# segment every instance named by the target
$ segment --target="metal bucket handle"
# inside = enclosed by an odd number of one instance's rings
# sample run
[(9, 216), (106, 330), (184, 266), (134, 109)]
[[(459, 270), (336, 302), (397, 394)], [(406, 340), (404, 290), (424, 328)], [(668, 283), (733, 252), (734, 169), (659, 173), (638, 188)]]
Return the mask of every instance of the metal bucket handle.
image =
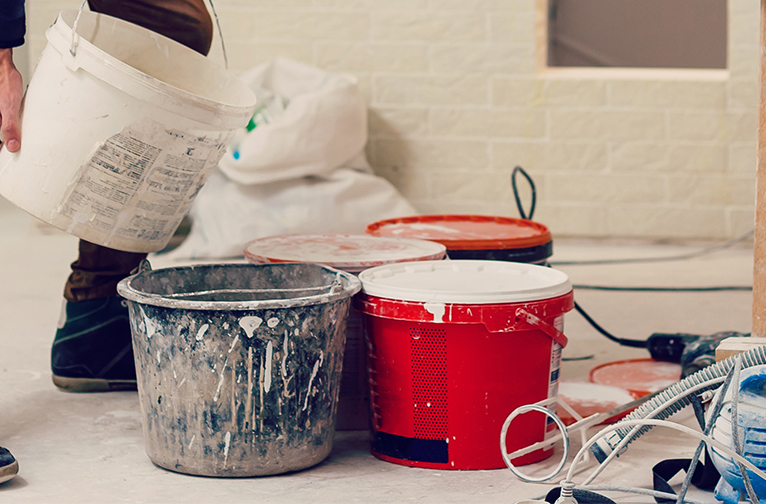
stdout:
[[(76, 32), (79, 22), (81, 14), (88, 0), (83, 0), (77, 14), (72, 27), (72, 44), (70, 50), (70, 54), (74, 57), (76, 56), (79, 39)], [(212, 0), (208, 0), (215, 20), (221, 44), (224, 61), (224, 66), (228, 71), (228, 59), (223, 36), (219, 20)]]

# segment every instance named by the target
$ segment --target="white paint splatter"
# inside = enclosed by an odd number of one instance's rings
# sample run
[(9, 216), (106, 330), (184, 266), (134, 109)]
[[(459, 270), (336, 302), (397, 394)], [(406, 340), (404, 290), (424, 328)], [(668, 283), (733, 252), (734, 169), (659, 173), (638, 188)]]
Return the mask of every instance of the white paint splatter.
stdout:
[(254, 331), (261, 325), (263, 321), (260, 317), (254, 316), (248, 316), (242, 317), (239, 321), (239, 325), (244, 329), (249, 339), (253, 338)]
[(433, 321), (436, 322), (443, 322), (443, 318), (445, 311), (445, 305), (442, 303), (426, 303), (422, 306), (427, 312), (432, 314), (434, 318)]
[(283, 358), (281, 366), (281, 372), (283, 377), (286, 377), (287, 375), (286, 363), (288, 355), (288, 331), (285, 331), (283, 346)]
[(143, 309), (139, 306), (142, 316), (146, 333), (148, 339), (152, 337), (155, 333), (159, 332), (159, 325), (155, 324), (146, 314)]
[(194, 435), (193, 435), (188, 446), (188, 447), (190, 450), (196, 438), (196, 434)]
[(222, 368), (222, 370), (219, 376), (219, 381), (217, 387), (216, 393), (214, 397), (214, 402), (217, 402), (218, 399), (221, 391), (224, 380), (226, 366), (228, 358), (228, 356), (224, 361)]
[(271, 370), (272, 366), (273, 346), (270, 340), (267, 345), (266, 353), (265, 374), (264, 380), (265, 392), (269, 392), (271, 385), (272, 381)]
[(157, 359), (157, 363), (160, 364), (161, 360), (161, 351), (159, 350), (157, 350), (156, 359)]
[(230, 445), (231, 439), (231, 432), (227, 431), (225, 438), (224, 457), (224, 467), (226, 467)]
[(315, 378), (318, 372), (319, 368), (322, 364), (323, 360), (323, 353), (324, 352), (320, 351), (320, 359), (315, 362), (309, 382), (308, 386), (305, 400), (304, 405), (302, 410), (306, 411), (308, 405), (308, 401), (311, 395), (311, 390), (314, 378)]
[(229, 351), (228, 349), (228, 353), (231, 353), (238, 342), (239, 340), (239, 336), (237, 335), (231, 345)]
[(280, 319), (275, 317), (271, 318), (267, 321), (267, 323), (268, 327), (273, 329), (274, 328), (280, 323)]
[(198, 331), (196, 336), (196, 340), (198, 341), (202, 341), (205, 333), (206, 333), (209, 328), (209, 324), (203, 324)]

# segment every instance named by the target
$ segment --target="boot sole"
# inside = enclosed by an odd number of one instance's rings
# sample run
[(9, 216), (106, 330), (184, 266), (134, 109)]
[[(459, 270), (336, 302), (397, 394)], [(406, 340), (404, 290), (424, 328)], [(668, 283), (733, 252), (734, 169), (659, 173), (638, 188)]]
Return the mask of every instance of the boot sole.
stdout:
[(4, 467), (0, 468), (0, 484), (4, 483), (8, 481), (17, 475), (19, 467), (18, 461), (14, 461), (14, 462)]
[(60, 389), (69, 392), (98, 392), (121, 391), (132, 391), (137, 390), (137, 382), (134, 380), (111, 380), (91, 378), (71, 378), (52, 375), (52, 380), (55, 386)]

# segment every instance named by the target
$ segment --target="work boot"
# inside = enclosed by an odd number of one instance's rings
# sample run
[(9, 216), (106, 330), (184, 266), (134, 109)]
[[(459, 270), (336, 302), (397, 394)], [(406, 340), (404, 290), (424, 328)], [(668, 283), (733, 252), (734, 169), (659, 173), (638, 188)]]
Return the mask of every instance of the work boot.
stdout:
[(13, 478), (18, 472), (19, 466), (17, 461), (11, 453), (6, 449), (0, 446), (0, 484), (1, 484)]
[(51, 351), (51, 362), (54, 384), (61, 389), (72, 392), (92, 392), (136, 389), (136, 377), (127, 302), (118, 295), (77, 302), (66, 302)]

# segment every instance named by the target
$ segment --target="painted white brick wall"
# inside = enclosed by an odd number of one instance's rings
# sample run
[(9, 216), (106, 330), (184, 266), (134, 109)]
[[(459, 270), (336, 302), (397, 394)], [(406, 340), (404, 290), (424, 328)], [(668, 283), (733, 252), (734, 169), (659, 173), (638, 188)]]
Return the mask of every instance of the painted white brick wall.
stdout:
[[(705, 71), (618, 69), (545, 69), (540, 41), (544, 41), (544, 0), (214, 0), (223, 27), (231, 68), (239, 73), (279, 55), (357, 77), (370, 107), (368, 156), (377, 173), (391, 180), (424, 213), (465, 212), (517, 216), (510, 185), (511, 170), (519, 164), (533, 176), (539, 191), (535, 220), (547, 224), (556, 236), (726, 239), (752, 229), (756, 156), (759, 6), (750, 0), (729, 0), (729, 70)], [(77, 8), (78, 0), (28, 0), (30, 53), (35, 59), (45, 44), (43, 32), (61, 8)], [(215, 43), (211, 57), (221, 60), (220, 47)]]

